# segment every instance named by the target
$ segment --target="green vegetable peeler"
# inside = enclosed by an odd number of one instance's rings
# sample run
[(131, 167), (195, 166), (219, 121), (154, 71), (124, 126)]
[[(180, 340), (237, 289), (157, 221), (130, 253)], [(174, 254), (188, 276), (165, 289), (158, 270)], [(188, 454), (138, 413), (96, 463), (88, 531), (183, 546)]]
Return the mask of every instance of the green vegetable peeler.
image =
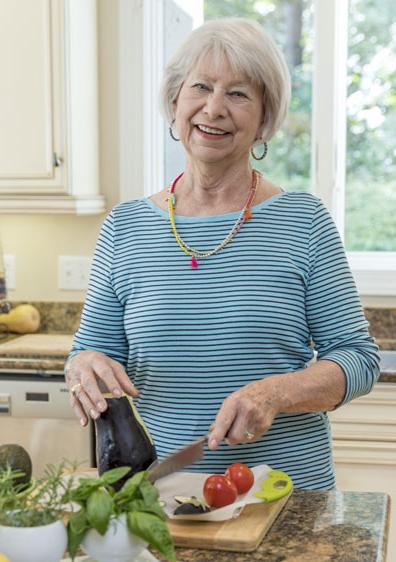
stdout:
[(291, 478), (285, 472), (273, 470), (268, 473), (268, 478), (261, 483), (261, 490), (255, 493), (254, 496), (266, 502), (272, 502), (286, 496), (293, 488), (293, 483)]

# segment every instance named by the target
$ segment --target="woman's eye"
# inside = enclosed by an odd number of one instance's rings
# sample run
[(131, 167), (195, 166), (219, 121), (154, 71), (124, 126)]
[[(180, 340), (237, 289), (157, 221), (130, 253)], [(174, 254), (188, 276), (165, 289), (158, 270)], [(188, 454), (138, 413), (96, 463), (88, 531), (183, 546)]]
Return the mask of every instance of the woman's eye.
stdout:
[(247, 96), (244, 92), (238, 91), (233, 91), (229, 94), (233, 97), (240, 97), (247, 98)]
[(193, 88), (197, 89), (199, 91), (209, 91), (209, 87), (205, 84), (201, 83), (197, 83), (193, 85)]

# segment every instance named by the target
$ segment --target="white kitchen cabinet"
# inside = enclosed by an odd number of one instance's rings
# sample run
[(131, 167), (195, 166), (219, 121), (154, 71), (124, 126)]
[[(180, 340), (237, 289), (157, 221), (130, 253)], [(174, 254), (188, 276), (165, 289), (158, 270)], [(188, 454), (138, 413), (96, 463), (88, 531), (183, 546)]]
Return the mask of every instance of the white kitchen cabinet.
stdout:
[(96, 0), (0, 0), (0, 69), (2, 86), (0, 90), (0, 213), (43, 212), (94, 214), (104, 211), (104, 198), (99, 194), (98, 153), (98, 113)]
[(391, 524), (389, 533), (388, 554), (387, 558), (388, 562), (396, 561), (396, 384), (388, 383), (377, 383), (371, 393), (359, 398), (329, 414), (332, 426), (334, 455), (337, 483), (337, 487), (342, 490), (383, 492), (391, 495)]

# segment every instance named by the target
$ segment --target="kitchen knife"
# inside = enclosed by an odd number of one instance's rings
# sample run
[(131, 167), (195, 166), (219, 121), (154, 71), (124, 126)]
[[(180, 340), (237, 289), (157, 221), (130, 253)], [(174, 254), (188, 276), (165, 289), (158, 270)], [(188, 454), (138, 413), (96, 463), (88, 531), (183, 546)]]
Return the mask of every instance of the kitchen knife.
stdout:
[(152, 483), (160, 478), (161, 478), (179, 470), (203, 458), (204, 454), (204, 445), (207, 441), (207, 436), (203, 436), (180, 449), (163, 459), (154, 461), (147, 469), (149, 473), (148, 478)]

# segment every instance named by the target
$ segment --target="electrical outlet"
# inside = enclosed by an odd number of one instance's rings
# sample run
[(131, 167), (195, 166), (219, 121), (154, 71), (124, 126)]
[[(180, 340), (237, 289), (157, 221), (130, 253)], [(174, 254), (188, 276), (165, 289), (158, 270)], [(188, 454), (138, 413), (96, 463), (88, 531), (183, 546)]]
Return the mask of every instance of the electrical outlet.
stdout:
[(16, 259), (15, 255), (8, 254), (4, 254), (4, 264), (6, 280), (6, 289), (16, 289)]
[(78, 256), (59, 256), (58, 263), (58, 288), (62, 290), (83, 290), (87, 289), (92, 259), (88, 257)]

